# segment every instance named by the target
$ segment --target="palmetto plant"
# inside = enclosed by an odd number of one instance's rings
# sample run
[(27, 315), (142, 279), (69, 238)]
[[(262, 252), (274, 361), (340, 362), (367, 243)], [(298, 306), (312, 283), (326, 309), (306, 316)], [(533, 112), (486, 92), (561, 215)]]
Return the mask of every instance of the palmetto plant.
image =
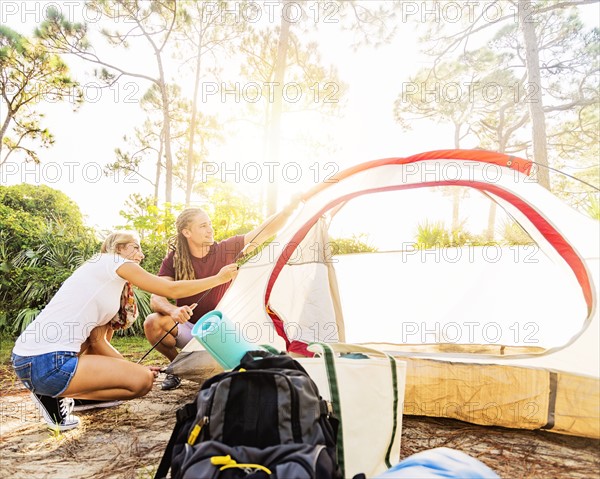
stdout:
[(20, 310), (15, 319), (12, 326), (13, 332), (20, 332), (24, 330), (35, 318), (38, 314), (39, 310), (35, 308), (25, 308)]
[(11, 265), (11, 261), (10, 254), (8, 249), (7, 244), (8, 233), (4, 230), (0, 230), (0, 273), (7, 273), (10, 269)]
[(505, 243), (509, 245), (525, 245), (534, 243), (533, 239), (530, 236), (523, 228), (520, 224), (513, 220), (508, 219), (508, 220), (501, 222), (500, 229), (501, 235)]
[(60, 224), (50, 223), (34, 248), (22, 250), (12, 258), (4, 257), (0, 246), (0, 268), (6, 271), (9, 281), (4, 283), (4, 290), (0, 290), (0, 299), (13, 306), (8, 314), (10, 332), (16, 335), (26, 328), (49, 301), (67, 277), (89, 257), (93, 254), (98, 247), (90, 235), (78, 236), (66, 236)]
[(424, 224), (418, 224), (416, 238), (416, 246), (421, 249), (437, 248), (450, 246), (450, 236), (443, 223), (439, 222), (431, 223), (426, 220)]
[(588, 215), (593, 219), (600, 220), (600, 202), (598, 198), (598, 194), (593, 193), (589, 193), (587, 199), (587, 204), (585, 210)]

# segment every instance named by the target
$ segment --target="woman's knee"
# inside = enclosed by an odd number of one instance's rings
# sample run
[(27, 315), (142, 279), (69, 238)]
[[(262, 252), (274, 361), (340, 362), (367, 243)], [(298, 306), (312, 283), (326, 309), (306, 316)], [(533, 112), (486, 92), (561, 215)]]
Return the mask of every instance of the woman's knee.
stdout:
[(139, 377), (136, 382), (134, 389), (135, 397), (139, 397), (144, 396), (150, 392), (153, 386), (154, 380), (154, 374), (149, 370), (145, 370)]

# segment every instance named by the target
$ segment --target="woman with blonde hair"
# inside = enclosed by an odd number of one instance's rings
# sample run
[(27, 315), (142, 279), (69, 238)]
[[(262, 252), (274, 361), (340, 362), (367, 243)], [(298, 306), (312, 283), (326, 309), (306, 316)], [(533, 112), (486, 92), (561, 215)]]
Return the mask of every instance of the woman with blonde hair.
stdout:
[(60, 430), (68, 430), (80, 424), (78, 418), (72, 415), (73, 399), (111, 400), (130, 399), (143, 396), (150, 391), (159, 368), (142, 366), (126, 360), (109, 342), (113, 329), (126, 327), (136, 315), (131, 285), (155, 294), (176, 298), (188, 297), (232, 280), (237, 274), (237, 264), (227, 264), (214, 276), (196, 280), (171, 281), (146, 272), (139, 264), (144, 257), (137, 236), (129, 232), (114, 232), (106, 238), (101, 248), (101, 252), (80, 266), (63, 284), (48, 304), (18, 338), (13, 349), (12, 361), (16, 374), (31, 393), (33, 398), (41, 407), (42, 415), (49, 425)]

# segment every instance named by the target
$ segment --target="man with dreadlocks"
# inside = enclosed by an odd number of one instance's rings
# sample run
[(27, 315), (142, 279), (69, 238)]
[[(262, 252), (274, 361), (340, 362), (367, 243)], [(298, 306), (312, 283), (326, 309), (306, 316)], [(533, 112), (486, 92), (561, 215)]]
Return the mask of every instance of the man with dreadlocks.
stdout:
[[(285, 223), (298, 204), (299, 199), (294, 199), (282, 212), (269, 218), (254, 230), (244, 235), (238, 235), (219, 242), (214, 241), (212, 224), (207, 213), (199, 208), (188, 208), (179, 215), (176, 222), (177, 235), (169, 244), (169, 252), (163, 261), (158, 275), (167, 279), (174, 280), (212, 278), (217, 285), (208, 291), (200, 292), (194, 296), (178, 299), (175, 306), (165, 297), (152, 295), (150, 305), (154, 312), (147, 317), (144, 323), (145, 336), (151, 344), (156, 344), (173, 326), (175, 321), (178, 325), (155, 348), (172, 362), (178, 353), (177, 348), (182, 348), (192, 339), (191, 330), (196, 321), (206, 313), (214, 309), (228, 288), (237, 271), (235, 260), (243, 249), (249, 244), (247, 251), (258, 246), (276, 233)], [(180, 384), (180, 380), (177, 376), (168, 374), (160, 387), (164, 390), (176, 389)]]

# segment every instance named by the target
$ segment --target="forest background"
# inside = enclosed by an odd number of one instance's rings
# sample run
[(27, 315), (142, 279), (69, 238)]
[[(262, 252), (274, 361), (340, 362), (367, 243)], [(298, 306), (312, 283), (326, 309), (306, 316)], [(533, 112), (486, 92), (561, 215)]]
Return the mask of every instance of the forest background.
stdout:
[[(66, 1), (2, 1), (0, 12), (0, 331), (14, 336), (31, 322), (70, 273), (95, 251), (108, 229), (135, 228), (143, 242), (146, 269), (156, 273), (179, 211), (186, 206), (202, 206), (210, 212), (218, 239), (249, 231), (293, 196), (348, 166), (380, 157), (403, 156), (421, 151), (451, 148), (484, 148), (535, 160), (535, 180), (587, 215), (600, 219), (598, 195), (599, 171), (599, 1), (590, 0), (389, 1), (266, 1), (106, 0)], [(460, 212), (466, 191), (456, 188), (438, 193), (448, 202), (447, 222), (429, 221), (425, 211), (407, 233), (420, 247), (521, 241), (508, 223), (498, 228), (495, 209), (490, 207), (482, 231), (467, 231)], [(380, 248), (363, 224), (333, 240), (339, 254)], [(143, 317), (148, 311), (148, 297), (137, 291)], [(422, 202), (437, 207), (432, 195)]]

